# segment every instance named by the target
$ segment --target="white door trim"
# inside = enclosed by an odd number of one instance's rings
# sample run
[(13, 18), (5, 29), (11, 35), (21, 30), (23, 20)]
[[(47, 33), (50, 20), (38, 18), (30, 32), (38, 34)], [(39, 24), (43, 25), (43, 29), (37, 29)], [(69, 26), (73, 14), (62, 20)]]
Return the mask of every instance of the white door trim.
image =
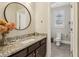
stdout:
[(73, 2), (75, 3), (71, 3), (72, 7), (71, 18), (73, 21), (73, 33), (72, 46), (72, 52), (73, 50), (72, 54), (73, 52), (73, 57), (77, 57), (78, 55), (78, 39), (77, 41), (78, 37), (78, 34), (77, 36), (78, 30), (78, 8), (77, 10), (78, 7), (77, 2)]
[(46, 55), (47, 57), (51, 57), (51, 29), (50, 25), (51, 27), (50, 21), (51, 23), (50, 16), (50, 3), (48, 3), (48, 24), (47, 28), (48, 26), (47, 38), (47, 51)]

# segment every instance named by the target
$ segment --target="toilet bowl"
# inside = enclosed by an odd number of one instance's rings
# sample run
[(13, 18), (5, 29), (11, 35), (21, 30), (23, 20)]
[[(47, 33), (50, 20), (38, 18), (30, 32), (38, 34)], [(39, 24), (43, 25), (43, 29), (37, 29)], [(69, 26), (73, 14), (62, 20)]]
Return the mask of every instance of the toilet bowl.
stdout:
[(58, 46), (62, 45), (61, 44), (61, 32), (58, 32), (56, 35), (56, 39), (55, 39), (57, 47)]

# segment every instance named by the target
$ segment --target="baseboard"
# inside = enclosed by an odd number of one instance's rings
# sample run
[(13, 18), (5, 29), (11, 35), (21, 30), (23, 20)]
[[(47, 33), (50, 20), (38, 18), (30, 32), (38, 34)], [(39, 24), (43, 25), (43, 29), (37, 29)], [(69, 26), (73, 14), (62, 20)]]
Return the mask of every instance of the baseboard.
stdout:
[(62, 40), (61, 43), (68, 44), (70, 44), (70, 41), (68, 41)]

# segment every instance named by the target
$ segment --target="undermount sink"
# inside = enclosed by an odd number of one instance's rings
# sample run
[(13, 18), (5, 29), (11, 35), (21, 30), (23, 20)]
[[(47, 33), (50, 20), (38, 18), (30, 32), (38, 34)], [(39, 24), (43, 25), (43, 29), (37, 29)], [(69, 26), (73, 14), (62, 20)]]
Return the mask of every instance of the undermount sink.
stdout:
[(8, 42), (6, 46), (12, 45), (18, 42), (20, 42), (22, 44), (28, 43), (34, 41), (36, 39), (27, 39), (25, 40), (20, 40), (22, 41), (17, 40), (11, 41), (11, 44), (9, 41), (9, 44)]
[(31, 42), (35, 40), (36, 39), (30, 39), (26, 40), (25, 39), (22, 43), (21, 41), (22, 44)]

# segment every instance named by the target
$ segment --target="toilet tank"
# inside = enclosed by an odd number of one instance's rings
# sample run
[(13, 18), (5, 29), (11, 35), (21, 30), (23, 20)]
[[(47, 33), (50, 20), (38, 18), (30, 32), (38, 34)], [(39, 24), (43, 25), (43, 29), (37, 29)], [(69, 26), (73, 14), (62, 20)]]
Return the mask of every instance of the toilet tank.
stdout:
[(57, 32), (56, 37), (56, 39), (61, 39), (61, 32)]

